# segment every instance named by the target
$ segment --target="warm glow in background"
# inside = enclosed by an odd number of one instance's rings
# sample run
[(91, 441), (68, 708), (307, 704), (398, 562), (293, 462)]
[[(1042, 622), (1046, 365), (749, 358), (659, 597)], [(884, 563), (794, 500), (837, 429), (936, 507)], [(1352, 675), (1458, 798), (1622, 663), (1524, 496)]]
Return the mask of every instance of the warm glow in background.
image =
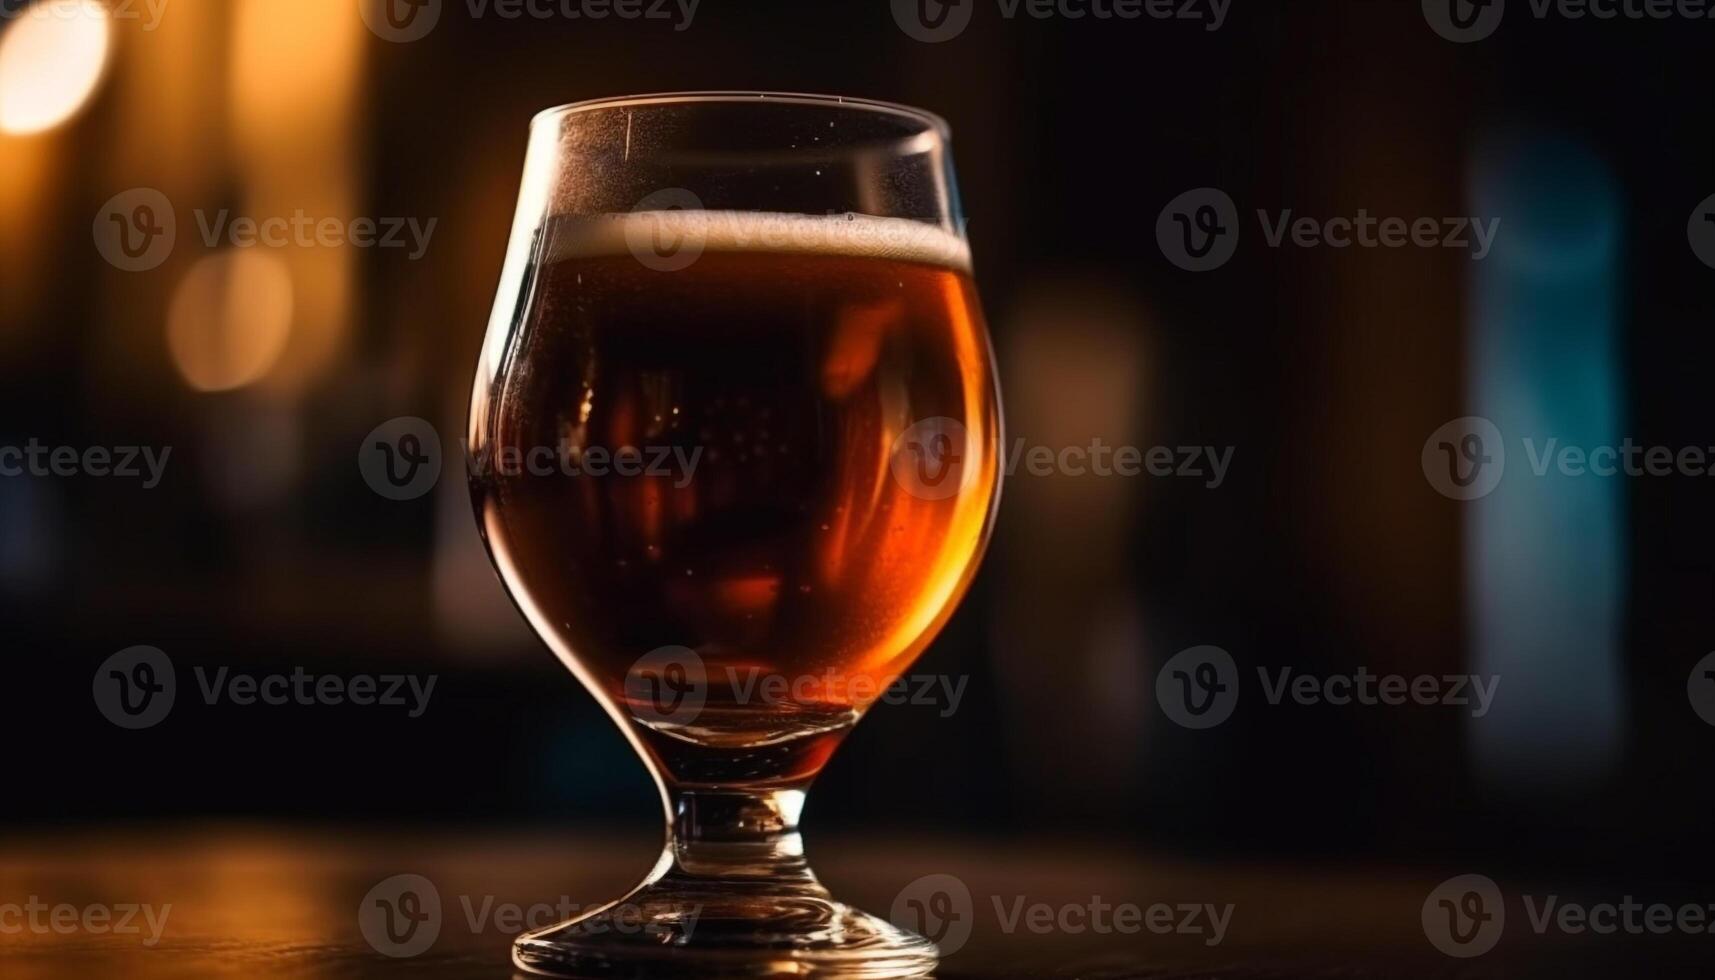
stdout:
[[(1462, 506), (1434, 492), (1419, 461), (1426, 437), (1451, 418), (1491, 413), (1503, 430), (1594, 443), (1708, 446), (1711, 270), (1688, 248), (1686, 219), (1715, 189), (1702, 119), (1715, 75), (1704, 25), (1530, 18), (1516, 3), (1495, 38), (1454, 45), (1425, 25), (1420, 3), (1237, 4), (1216, 33), (1176, 22), (1008, 18), (980, 3), (956, 40), (926, 45), (900, 31), (887, 4), (704, 1), (687, 30), (668, 22), (478, 17), (454, 0), (420, 41), (385, 41), (366, 26), (355, 0), (0, 1), (0, 445), (153, 445), (173, 448), (166, 480), (147, 492), (115, 480), (0, 480), (0, 613), (13, 651), (17, 725), (56, 732), (76, 759), (137, 760), (89, 705), (90, 670), (107, 655), (140, 642), (165, 648), (183, 665), (443, 674), (435, 708), (402, 731), (393, 717), (194, 709), (149, 733), (139, 760), (60, 791), (24, 794), (17, 819), (231, 816), (609, 820), (654, 833), (655, 801), (615, 727), (539, 643), (495, 580), (458, 469), (471, 389), (526, 165), (527, 122), (549, 105), (609, 95), (713, 88), (832, 92), (918, 104), (945, 115), (1001, 378), (1008, 463), (1034, 446), (1234, 448), (1231, 471), (1216, 488), (1186, 477), (1031, 476), (1007, 479), (989, 557), (944, 632), (912, 670), (967, 679), (965, 702), (949, 718), (910, 705), (877, 708), (839, 751), (818, 788), (810, 819), (864, 828), (1066, 834), (1133, 847), (1425, 861), (1472, 850), (1621, 867), (1709, 868), (1709, 728), (1687, 709), (1687, 670), (1715, 644), (1715, 514), (1707, 481), (1534, 479), (1522, 454), (1493, 498)], [(1243, 702), (1232, 721), (1211, 733), (1174, 726), (1157, 708), (1156, 673), (1177, 650), (1221, 646), (1249, 676), (1261, 669), (1503, 674), (1499, 707), (1485, 720), (1439, 710), (1277, 710)], [(1504, 219), (1495, 251), (1269, 247), (1256, 210), (1325, 217), (1496, 215)], [(1153, 230), (1166, 203), (1191, 188), (1220, 187), (1238, 203), (1244, 235), (1230, 264), (1207, 274), (1179, 271), (1161, 255)], [(356, 459), (367, 432), (405, 415), (440, 431), (449, 462), (432, 496), (385, 501), (363, 484)], [(104, 259), (95, 234), (106, 201), (151, 188), (172, 203), (175, 243), (158, 267), (130, 272)], [(234, 246), (233, 221), (294, 218), (348, 229), (355, 220), (436, 223), (426, 251), (329, 245)], [(64, 757), (25, 753), (21, 779), (64, 773)]]

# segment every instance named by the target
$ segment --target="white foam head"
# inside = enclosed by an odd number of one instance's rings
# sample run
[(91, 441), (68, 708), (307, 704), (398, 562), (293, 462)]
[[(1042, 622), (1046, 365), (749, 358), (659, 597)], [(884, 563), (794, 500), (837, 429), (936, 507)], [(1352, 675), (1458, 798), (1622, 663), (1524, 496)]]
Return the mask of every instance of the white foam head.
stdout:
[(544, 261), (634, 254), (649, 264), (668, 256), (707, 252), (734, 252), (819, 255), (885, 259), (939, 266), (969, 273), (971, 261), (968, 243), (959, 235), (938, 226), (907, 219), (856, 214), (817, 215), (765, 212), (714, 211), (685, 209), (621, 213), (591, 218), (560, 219), (552, 227)]

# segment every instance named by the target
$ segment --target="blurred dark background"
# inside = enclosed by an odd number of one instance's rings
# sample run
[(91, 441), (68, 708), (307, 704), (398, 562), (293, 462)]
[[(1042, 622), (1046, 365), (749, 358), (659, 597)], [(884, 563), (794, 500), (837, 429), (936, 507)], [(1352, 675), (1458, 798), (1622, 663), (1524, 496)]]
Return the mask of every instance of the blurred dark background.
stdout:
[[(0, 477), (0, 608), (7, 668), (0, 709), (18, 739), (0, 823), (21, 828), (208, 818), (301, 822), (609, 824), (656, 836), (658, 801), (620, 732), (522, 623), (490, 570), (454, 469), (428, 497), (396, 503), (369, 490), (356, 465), (363, 436), (390, 417), (423, 416), (456, 441), (512, 218), (530, 115), (556, 103), (634, 92), (741, 88), (838, 93), (919, 104), (950, 120), (977, 274), (1003, 373), (1010, 441), (1234, 447), (1227, 480), (1015, 475), (976, 588), (914, 671), (970, 678), (956, 713), (913, 704), (877, 707), (838, 754), (813, 794), (807, 827), (941, 835), (1105, 838), (1140, 850), (1422, 864), (1472, 857), (1602, 875), (1632, 869), (1693, 879), (1715, 870), (1708, 761), (1715, 735), (1687, 703), (1687, 673), (1715, 644), (1715, 508), (1707, 476), (1534, 478), (1516, 439), (1715, 446), (1710, 270), (1687, 243), (1687, 220), (1715, 187), (1706, 115), (1715, 22), (1537, 19), (1519, 2), (1492, 37), (1462, 45), (1436, 35), (1417, 2), (1234, 2), (1220, 31), (1192, 21), (1005, 18), (988, 2), (958, 38), (930, 45), (906, 35), (887, 3), (703, 0), (692, 21), (480, 18), (453, 2), (423, 40), (389, 44), (367, 29), (350, 0), (172, 0), (155, 29), (115, 18), (105, 70), (78, 112), (40, 132), (0, 134), (0, 445), (173, 447), (159, 487), (116, 479)], [(1267, 706), (1254, 679), (1257, 666), (1327, 673), (1500, 673), (1496, 710), (1486, 719), (1449, 707)], [(202, 705), (190, 672), (195, 665), (253, 672), (438, 674), (430, 710)], [(261, 272), (202, 242), (193, 212), (436, 219), (429, 249), (261, 248)], [(1467, 249), (1267, 247), (1254, 212), (1349, 216), (1503, 216), (1494, 254), (1476, 263)], [(1208, 732), (1173, 725), (1155, 701), (1156, 672), (1177, 651), (1208, 643), (1230, 651), (1248, 682), (1232, 721)], [(1431, 431), (1466, 414), (1494, 418), (1514, 454), (1499, 493), (1466, 503), (1436, 493), (1419, 460)], [(145, 732), (110, 725), (90, 698), (96, 665), (136, 643), (163, 648), (179, 668), (174, 714)], [(1245, 229), (1233, 261), (1209, 273), (1181, 272), (1156, 244), (1155, 222), (1170, 199), (1201, 186), (1229, 193)], [(139, 186), (161, 190), (177, 209), (178, 244), (158, 269), (129, 273), (104, 260), (91, 234), (106, 201)], [(0, 50), (0, 108), (36, 75), (70, 87), (75, 60)]]

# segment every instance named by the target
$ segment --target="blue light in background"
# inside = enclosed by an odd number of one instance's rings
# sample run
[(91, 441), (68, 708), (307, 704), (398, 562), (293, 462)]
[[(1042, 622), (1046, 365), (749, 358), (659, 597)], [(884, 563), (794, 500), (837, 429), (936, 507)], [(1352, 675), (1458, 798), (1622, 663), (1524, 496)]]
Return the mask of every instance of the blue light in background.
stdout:
[(1511, 134), (1483, 145), (1473, 164), (1473, 196), (1478, 215), (1500, 218), (1493, 249), (1471, 272), (1470, 402), (1474, 412), (1496, 423), (1505, 445), (1504, 475), (1494, 493), (1470, 503), (1465, 527), (1467, 580), (1474, 671), (1501, 678), (1494, 705), (1486, 716), (1471, 722), (1475, 764), (1482, 777), (1502, 787), (1576, 790), (1601, 782), (1616, 764), (1622, 745), (1624, 698), (1621, 650), (1627, 567), (1624, 476), (1564, 475), (1551, 465), (1539, 476), (1549, 438), (1584, 450), (1621, 444), (1624, 395), (1619, 330), (1620, 202), (1611, 173), (1586, 146), (1550, 136)]
[(10, 476), (0, 475), (0, 592), (13, 595), (31, 595), (44, 590), (55, 576), (58, 555), (63, 547), (60, 537), (60, 508), (57, 494), (45, 480), (25, 474)]

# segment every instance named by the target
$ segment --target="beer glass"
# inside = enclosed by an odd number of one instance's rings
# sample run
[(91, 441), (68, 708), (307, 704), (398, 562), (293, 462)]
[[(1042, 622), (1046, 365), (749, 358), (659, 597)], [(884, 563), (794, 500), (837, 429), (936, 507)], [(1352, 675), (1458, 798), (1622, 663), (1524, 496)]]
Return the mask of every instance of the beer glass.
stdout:
[(857, 99), (776, 93), (686, 93), (593, 101), (547, 110), (533, 120), (518, 210), (474, 386), (468, 436), (475, 512), (494, 564), (524, 617), (626, 733), (658, 783), (670, 823), (665, 853), (641, 886), (611, 906), (517, 938), (513, 959), (523, 969), (558, 976), (921, 976), (937, 962), (931, 942), (832, 899), (807, 866), (797, 828), (807, 789), (851, 727), (929, 644), (967, 588), (991, 528), (998, 497), (1000, 421), (992, 355), (973, 284), (944, 121), (918, 109)]

